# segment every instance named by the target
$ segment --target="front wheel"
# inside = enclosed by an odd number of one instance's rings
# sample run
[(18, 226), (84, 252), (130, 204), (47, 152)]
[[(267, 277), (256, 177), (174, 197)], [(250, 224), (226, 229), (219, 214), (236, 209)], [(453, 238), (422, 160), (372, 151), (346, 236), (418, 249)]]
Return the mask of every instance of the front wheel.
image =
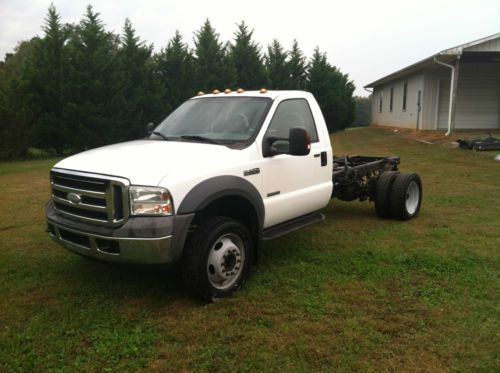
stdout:
[(237, 220), (224, 217), (207, 217), (189, 239), (184, 255), (184, 266), (183, 275), (185, 284), (204, 300), (213, 301), (217, 298), (229, 296), (240, 288), (249, 274), (253, 244), (251, 235), (247, 227)]

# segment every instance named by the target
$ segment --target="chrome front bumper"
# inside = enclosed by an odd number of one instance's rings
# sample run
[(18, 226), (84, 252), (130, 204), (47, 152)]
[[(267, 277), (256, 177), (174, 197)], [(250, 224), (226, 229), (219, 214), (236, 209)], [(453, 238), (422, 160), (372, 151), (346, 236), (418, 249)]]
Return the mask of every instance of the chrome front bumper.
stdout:
[(48, 223), (48, 233), (54, 241), (72, 252), (85, 256), (106, 261), (115, 262), (145, 264), (155, 264), (166, 263), (170, 261), (169, 254), (172, 236), (171, 235), (157, 238), (135, 238), (109, 237), (92, 234), (68, 228), (52, 223)]
[(58, 213), (54, 208), (52, 201), (46, 204), (47, 231), (53, 240), (60, 245), (73, 252), (81, 255), (105, 261), (138, 264), (161, 264), (177, 262), (182, 256), (184, 245), (194, 214), (187, 214), (164, 217), (139, 217), (129, 218), (126, 223), (119, 227), (103, 227), (73, 220)]

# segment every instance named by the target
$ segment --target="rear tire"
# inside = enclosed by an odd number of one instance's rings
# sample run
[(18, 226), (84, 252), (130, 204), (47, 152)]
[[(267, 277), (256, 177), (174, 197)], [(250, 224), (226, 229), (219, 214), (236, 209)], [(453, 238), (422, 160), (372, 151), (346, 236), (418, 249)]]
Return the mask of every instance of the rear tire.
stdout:
[(217, 298), (229, 296), (240, 289), (249, 274), (253, 250), (253, 241), (250, 233), (246, 226), (239, 221), (231, 218), (217, 216), (215, 217), (206, 217), (189, 239), (184, 253), (183, 278), (185, 285), (198, 296), (205, 300), (214, 302)]
[(374, 199), (376, 212), (379, 217), (382, 218), (388, 219), (392, 217), (392, 213), (390, 205), (390, 197), (392, 186), (399, 172), (395, 171), (386, 171), (381, 174), (378, 178), (375, 187)]
[(390, 196), (390, 206), (393, 218), (400, 220), (408, 220), (417, 216), (420, 209), (422, 198), (422, 184), (419, 175), (415, 173), (400, 173), (396, 178), (393, 184)]

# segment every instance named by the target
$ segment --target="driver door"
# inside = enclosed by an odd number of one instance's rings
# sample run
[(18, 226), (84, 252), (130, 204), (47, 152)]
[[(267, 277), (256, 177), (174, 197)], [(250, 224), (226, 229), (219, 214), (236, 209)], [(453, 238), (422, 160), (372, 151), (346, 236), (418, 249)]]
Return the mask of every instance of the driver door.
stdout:
[(317, 177), (320, 173), (315, 169), (321, 167), (321, 163), (316, 154), (321, 151), (321, 146), (311, 110), (306, 99), (286, 99), (278, 105), (264, 137), (264, 141), (271, 136), (280, 139), (273, 142), (273, 147), (280, 152), (287, 153), (289, 130), (293, 127), (304, 127), (309, 132), (311, 139), (311, 152), (305, 156), (294, 156), (287, 154), (281, 154), (263, 158), (262, 167), (263, 195), (266, 214), (264, 226), (266, 228), (309, 213), (316, 211), (324, 206), (324, 193), (318, 193), (318, 184)]

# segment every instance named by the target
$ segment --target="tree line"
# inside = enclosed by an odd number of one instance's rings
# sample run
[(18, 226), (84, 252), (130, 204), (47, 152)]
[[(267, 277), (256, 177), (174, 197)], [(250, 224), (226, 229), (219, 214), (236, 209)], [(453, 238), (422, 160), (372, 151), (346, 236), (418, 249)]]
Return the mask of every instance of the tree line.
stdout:
[(55, 6), (51, 5), (42, 27), (43, 35), (20, 43), (13, 53), (5, 55), (5, 60), (0, 62), (0, 158), (25, 157), (29, 149), (36, 148), (57, 155), (75, 152), (112, 143), (144, 137), (146, 122), (159, 122), (182, 102), (200, 91), (210, 92), (214, 89), (257, 89), (262, 88), (308, 90), (316, 96), (330, 131), (342, 130), (352, 124), (355, 114), (354, 85), (347, 75), (328, 62), (326, 54), (316, 48), (311, 58), (306, 57), (295, 40), (290, 51), (286, 49), (275, 39), (263, 54), (258, 43), (253, 40), (253, 31), (243, 21), (238, 25), (231, 42), (223, 42), (208, 19), (194, 34), (194, 48), (190, 48), (178, 31), (163, 49), (154, 54), (153, 47), (138, 37), (130, 20), (126, 19), (120, 35), (107, 31), (98, 13), (89, 5), (79, 24), (63, 24)]
[(355, 104), (355, 118), (351, 126), (354, 127), (369, 126), (371, 119), (371, 109), (373, 97), (372, 93), (368, 97), (354, 96)]

